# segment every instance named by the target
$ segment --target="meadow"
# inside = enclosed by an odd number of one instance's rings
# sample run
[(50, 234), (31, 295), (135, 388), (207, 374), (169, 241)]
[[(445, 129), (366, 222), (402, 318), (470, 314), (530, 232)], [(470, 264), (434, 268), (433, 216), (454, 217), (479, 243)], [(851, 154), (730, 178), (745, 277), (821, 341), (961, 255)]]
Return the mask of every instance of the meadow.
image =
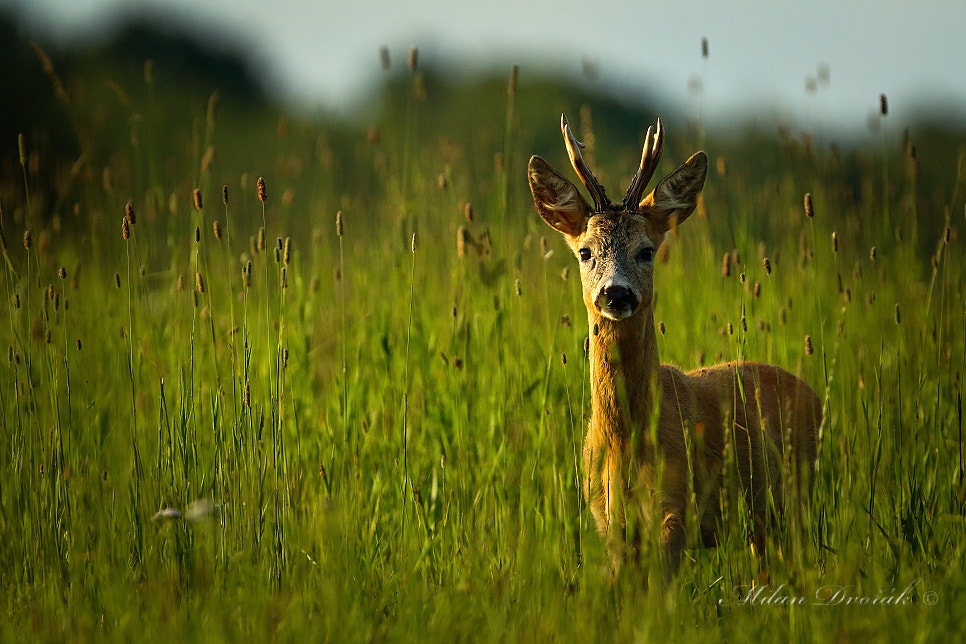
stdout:
[[(268, 110), (160, 80), (148, 64), (140, 76), (47, 70), (79, 145), (69, 163), (55, 164), (39, 131), (24, 133), (0, 180), (3, 244), (0, 404), (0, 640), (204, 640), (458, 641), (845, 640), (946, 641), (965, 631), (955, 611), (966, 599), (962, 379), (966, 361), (966, 295), (962, 254), (966, 142), (934, 138), (926, 144), (882, 114), (877, 135), (835, 145), (794, 129), (726, 136), (682, 115), (635, 112), (631, 127), (608, 118), (613, 106), (514, 71), (508, 80), (460, 87), (399, 64), (366, 125)], [(581, 494), (580, 450), (590, 405), (584, 344), (588, 332), (575, 259), (534, 212), (524, 173), (531, 153), (568, 167), (557, 123), (567, 111), (602, 182), (620, 192), (636, 168), (644, 128), (661, 115), (670, 134), (659, 175), (703, 146), (713, 165), (699, 211), (665, 243), (655, 271), (661, 359), (686, 368), (743, 358), (777, 363), (808, 381), (825, 402), (820, 464), (812, 501), (769, 539), (764, 568), (748, 547), (748, 524), (732, 496), (719, 548), (689, 550), (672, 585), (644, 584), (648, 571), (626, 568), (616, 580)]]

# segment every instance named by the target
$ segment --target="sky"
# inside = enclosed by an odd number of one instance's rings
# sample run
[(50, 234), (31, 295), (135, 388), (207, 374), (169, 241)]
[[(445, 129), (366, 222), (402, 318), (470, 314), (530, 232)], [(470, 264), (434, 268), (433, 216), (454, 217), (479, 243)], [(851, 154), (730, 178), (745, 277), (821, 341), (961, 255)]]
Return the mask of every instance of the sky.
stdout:
[[(747, 0), (708, 2), (701, 0), (595, 0), (578, 3), (561, 0), (488, 0), (484, 2), (439, 0), (0, 0), (0, 6), (15, 6), (32, 29), (63, 41), (91, 39), (115, 22), (119, 14), (148, 6), (252, 54), (260, 71), (293, 104), (351, 111), (379, 78), (379, 48), (388, 47), (394, 64), (403, 65), (410, 46), (419, 46), (421, 61), (440, 62), (461, 73), (500, 70), (519, 63), (521, 84), (529, 71), (552, 70), (564, 79), (583, 80), (587, 61), (599, 72), (594, 82), (624, 95), (653, 94), (719, 123), (754, 113), (791, 121), (809, 128), (863, 128), (878, 110), (880, 93), (888, 96), (891, 118), (903, 122), (926, 110), (966, 122), (966, 0), (810, 0)], [(701, 39), (708, 41), (708, 58), (702, 58)]]

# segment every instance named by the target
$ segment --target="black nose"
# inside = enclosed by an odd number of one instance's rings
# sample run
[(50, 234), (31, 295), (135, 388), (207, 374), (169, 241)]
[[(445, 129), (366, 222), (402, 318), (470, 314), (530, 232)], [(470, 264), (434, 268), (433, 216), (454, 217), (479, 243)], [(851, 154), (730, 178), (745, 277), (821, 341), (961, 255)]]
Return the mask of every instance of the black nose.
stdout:
[(604, 288), (602, 292), (608, 307), (613, 310), (622, 310), (626, 309), (632, 311), (636, 308), (639, 302), (637, 298), (629, 288), (617, 285), (613, 285)]

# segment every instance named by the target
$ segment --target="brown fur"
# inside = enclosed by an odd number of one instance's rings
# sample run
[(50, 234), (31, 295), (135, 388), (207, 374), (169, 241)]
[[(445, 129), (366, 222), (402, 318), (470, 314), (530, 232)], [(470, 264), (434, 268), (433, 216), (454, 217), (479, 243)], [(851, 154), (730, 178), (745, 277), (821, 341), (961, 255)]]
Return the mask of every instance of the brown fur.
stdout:
[[(754, 541), (760, 553), (771, 502), (780, 517), (788, 496), (782, 485), (783, 458), (792, 453), (797, 490), (808, 492), (816, 462), (817, 436), (822, 417), (821, 401), (805, 382), (776, 366), (754, 363), (727, 363), (685, 373), (659, 362), (653, 316), (653, 260), (646, 261), (659, 247), (670, 226), (682, 223), (693, 211), (707, 172), (707, 158), (699, 152), (664, 179), (636, 207), (610, 206), (603, 212), (593, 212), (575, 186), (538, 157), (532, 157), (529, 168), (530, 184), (538, 214), (551, 226), (561, 232), (580, 261), (584, 300), (589, 319), (592, 413), (584, 445), (584, 493), (617, 566), (627, 551), (626, 534), (632, 528), (631, 553), (636, 552), (642, 532), (658, 526), (668, 574), (677, 568), (686, 542), (685, 522), (691, 491), (695, 496), (702, 542), (713, 546), (720, 517), (719, 496), (723, 475), (725, 445), (730, 443), (746, 502), (754, 518)], [(617, 285), (634, 294), (631, 304), (609, 302), (606, 289)]]

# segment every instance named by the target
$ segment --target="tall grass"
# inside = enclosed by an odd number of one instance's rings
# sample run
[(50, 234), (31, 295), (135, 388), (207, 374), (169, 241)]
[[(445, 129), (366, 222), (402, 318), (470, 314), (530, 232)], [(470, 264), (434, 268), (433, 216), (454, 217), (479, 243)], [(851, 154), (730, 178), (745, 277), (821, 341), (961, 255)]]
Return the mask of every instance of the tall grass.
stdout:
[[(892, 172), (893, 189), (848, 197), (837, 159), (782, 141), (771, 145), (788, 166), (763, 183), (755, 160), (707, 131), (709, 147), (730, 158), (709, 181), (699, 214), (671, 235), (655, 269), (661, 359), (689, 368), (735, 357), (773, 362), (799, 374), (825, 395), (824, 437), (813, 500), (770, 539), (760, 560), (751, 553), (741, 495), (724, 495), (726, 523), (717, 549), (689, 549), (678, 578), (668, 587), (647, 586), (648, 569), (627, 568), (612, 581), (606, 554), (582, 500), (579, 456), (588, 413), (586, 323), (573, 260), (534, 216), (524, 178), (504, 175), (534, 152), (563, 159), (563, 148), (534, 149), (535, 133), (556, 128), (559, 106), (536, 108), (514, 71), (510, 91), (464, 115), (462, 140), (440, 140), (415, 127), (411, 97), (404, 123), (381, 124), (378, 137), (276, 118), (237, 123), (194, 96), (190, 123), (165, 115), (154, 83), (145, 104), (148, 147), (88, 150), (86, 178), (65, 195), (36, 194), (35, 177), (53, 171), (41, 158), (31, 176), (29, 139), (23, 145), (22, 179), (4, 200), (3, 340), (8, 360), (1, 376), (0, 586), (6, 599), (0, 635), (12, 638), (188, 638), (465, 639), (846, 638), (887, 636), (953, 639), (963, 627), (952, 611), (964, 598), (963, 372), (966, 367), (966, 297), (960, 240), (963, 178), (955, 168), (929, 165), (948, 202), (940, 206), (920, 195), (919, 233), (928, 251), (882, 227), (883, 200), (912, 189)], [(629, 175), (617, 161), (639, 155), (638, 140), (602, 142), (595, 155), (606, 176)], [(96, 111), (123, 109), (113, 104), (71, 106), (88, 142), (109, 133)], [(873, 187), (882, 175), (881, 158), (865, 161), (861, 149), (848, 162)], [(203, 207), (212, 185), (223, 185), (224, 220), (215, 228)], [(405, 214), (419, 217), (419, 246), (398, 234), (400, 193)], [(117, 206), (130, 199), (138, 217), (117, 236)], [(77, 203), (75, 218), (56, 226), (51, 203)], [(668, 165), (696, 147), (685, 137), (670, 140)], [(22, 229), (31, 231), (25, 249), (6, 245)], [(153, 168), (147, 181), (137, 181), (134, 166)], [(430, 170), (447, 181), (421, 181)], [(337, 227), (323, 223), (338, 210)]]

